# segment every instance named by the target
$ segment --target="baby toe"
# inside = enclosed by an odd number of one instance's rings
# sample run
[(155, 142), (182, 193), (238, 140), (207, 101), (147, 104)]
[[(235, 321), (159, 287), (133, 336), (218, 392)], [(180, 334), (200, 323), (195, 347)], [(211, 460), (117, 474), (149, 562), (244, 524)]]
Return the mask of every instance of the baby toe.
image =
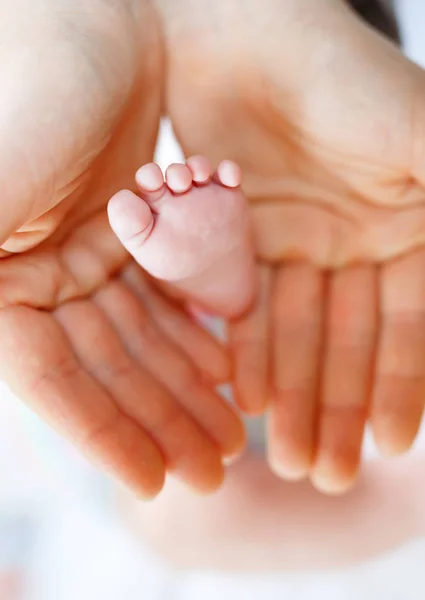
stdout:
[(228, 160), (223, 160), (220, 164), (217, 170), (217, 176), (219, 180), (224, 186), (232, 188), (238, 187), (242, 182), (242, 173), (240, 167), (235, 162)]

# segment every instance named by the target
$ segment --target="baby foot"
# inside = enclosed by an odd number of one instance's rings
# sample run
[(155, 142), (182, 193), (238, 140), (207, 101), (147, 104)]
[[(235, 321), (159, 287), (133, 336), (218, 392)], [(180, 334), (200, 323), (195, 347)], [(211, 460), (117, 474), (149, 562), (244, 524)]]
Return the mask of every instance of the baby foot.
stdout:
[(216, 172), (212, 174), (208, 160), (200, 155), (189, 159), (186, 164), (173, 164), (168, 167), (164, 178), (160, 167), (153, 163), (142, 166), (135, 176), (139, 195), (127, 190), (120, 191), (109, 201), (108, 212), (111, 226), (122, 243), (139, 264), (154, 277), (170, 283), (182, 293), (185, 298), (213, 312), (229, 318), (238, 316), (248, 308), (254, 294), (254, 266), (250, 235), (246, 199), (240, 188), (241, 172), (238, 166), (230, 161), (222, 161)]

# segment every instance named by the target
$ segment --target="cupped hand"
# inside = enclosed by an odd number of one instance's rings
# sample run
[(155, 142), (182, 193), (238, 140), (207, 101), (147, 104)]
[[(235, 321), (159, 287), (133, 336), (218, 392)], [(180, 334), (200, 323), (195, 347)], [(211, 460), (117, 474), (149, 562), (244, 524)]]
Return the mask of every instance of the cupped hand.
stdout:
[(156, 18), (147, 3), (98, 0), (61, 2), (20, 0), (14, 3), (0, 2), (2, 98), (0, 102), (0, 247), (0, 375), (21, 398), (102, 466), (142, 496), (154, 496), (160, 489), (167, 470), (202, 492), (217, 488), (223, 477), (222, 457), (237, 454), (243, 443), (243, 430), (237, 415), (213, 392), (213, 384), (229, 377), (229, 361), (226, 352), (188, 319), (180, 308), (160, 295), (143, 273), (134, 266), (107, 224), (106, 205), (110, 196), (120, 188), (133, 186), (133, 178), (138, 166), (152, 159), (162, 102), (163, 61)]
[[(244, 171), (245, 189), (251, 201), (256, 247), (262, 270), (263, 288), (256, 310), (233, 328), (232, 336), (239, 373), (239, 403), (249, 413), (261, 412), (270, 397), (269, 459), (275, 471), (290, 479), (310, 475), (318, 488), (336, 492), (347, 488), (356, 476), (365, 421), (370, 416), (377, 444), (387, 454), (403, 453), (413, 442), (421, 420), (425, 394), (425, 167), (425, 73), (402, 56), (401, 51), (365, 25), (341, 0), (276, 2), (268, 0), (260, 12), (252, 3), (209, 4), (210, 17), (205, 19), (201, 2), (184, 18), (165, 0), (159, 1), (170, 51), (168, 75), (168, 107), (177, 135), (187, 153), (202, 152), (217, 162), (224, 156), (238, 161)], [(267, 387), (267, 350), (269, 334), (272, 340), (272, 391)], [(184, 39), (189, 26), (194, 33), (188, 45)]]

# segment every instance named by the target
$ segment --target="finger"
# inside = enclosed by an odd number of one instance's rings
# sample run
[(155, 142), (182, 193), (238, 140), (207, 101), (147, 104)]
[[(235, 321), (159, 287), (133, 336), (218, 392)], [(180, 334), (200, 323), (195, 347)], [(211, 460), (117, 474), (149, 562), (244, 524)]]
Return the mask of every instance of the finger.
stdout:
[(408, 450), (416, 437), (421, 421), (425, 398), (425, 250), (419, 250), (394, 261), (382, 267), (381, 274), (381, 334), (379, 343), (371, 417), (371, 423), (378, 448), (384, 453), (390, 455), (400, 454)]
[(229, 355), (225, 348), (215, 339), (192, 320), (188, 316), (181, 308), (167, 300), (159, 292), (154, 289), (144, 273), (139, 267), (133, 264), (124, 271), (123, 278), (140, 299), (149, 312), (157, 327), (179, 348), (189, 357), (206, 378), (218, 383), (228, 382), (231, 374), (231, 363)]
[(238, 416), (232, 408), (200, 379), (196, 367), (168, 340), (157, 330), (148, 313), (144, 311), (137, 297), (121, 282), (116, 282), (96, 294), (96, 300), (120, 336), (129, 352), (139, 364), (144, 366), (178, 401), (182, 409), (188, 413), (217, 445), (224, 457), (233, 457), (242, 451), (245, 440), (244, 428)]
[(234, 376), (233, 381), (235, 402), (247, 415), (255, 415), (262, 414), (266, 409), (269, 399), (269, 372), (268, 368), (269, 344), (269, 306), (271, 271), (269, 267), (263, 266), (258, 269), (259, 285), (259, 293), (256, 301), (250, 312), (243, 317), (229, 324), (229, 343), (234, 363)]
[[(97, 465), (121, 481), (142, 497), (154, 497), (159, 493), (164, 481), (165, 468), (162, 456), (156, 445), (141, 427), (119, 409), (111, 397), (84, 369), (77, 359), (61, 327), (50, 314), (23, 307), (0, 310), (0, 375), (13, 391), (44, 419), (79, 448)], [(83, 330), (80, 322), (76, 332)]]
[(0, 307), (21, 304), (25, 304), (49, 310), (64, 302), (87, 295), (96, 289), (129, 260), (129, 256), (109, 226), (106, 214), (102, 212), (94, 216), (71, 232), (60, 248), (43, 246), (25, 254), (21, 254), (2, 260), (1, 273)]
[(364, 430), (370, 401), (373, 373), (373, 363), (378, 324), (378, 275), (376, 267), (360, 265), (346, 268), (331, 275), (329, 281), (326, 317), (325, 345), (321, 379), (320, 410), (318, 417), (317, 448), (311, 478), (315, 486), (322, 491), (330, 493), (339, 493), (347, 490), (354, 483), (359, 467)]
[(285, 479), (301, 479), (306, 477), (310, 469), (313, 457), (318, 375), (323, 320), (324, 280), (320, 271), (311, 265), (304, 263), (293, 263), (279, 268), (276, 273), (273, 289), (272, 314), (273, 326), (273, 377), (274, 391), (269, 420), (269, 463), (274, 472)]
[[(223, 470), (220, 453), (215, 445), (202, 430), (165, 389), (159, 384), (129, 356), (115, 331), (99, 307), (89, 301), (72, 302), (58, 310), (58, 317), (64, 329), (72, 341), (76, 354), (81, 362), (97, 381), (108, 390), (119, 408), (148, 432), (161, 449), (166, 461), (167, 469), (194, 488), (202, 492), (209, 492), (219, 488), (223, 479)], [(165, 356), (162, 360), (162, 368), (168, 369), (168, 364)], [(84, 333), (81, 332), (81, 326), (84, 322)], [(123, 302), (120, 306), (124, 309), (126, 306)], [(155, 353), (155, 348), (149, 349)]]

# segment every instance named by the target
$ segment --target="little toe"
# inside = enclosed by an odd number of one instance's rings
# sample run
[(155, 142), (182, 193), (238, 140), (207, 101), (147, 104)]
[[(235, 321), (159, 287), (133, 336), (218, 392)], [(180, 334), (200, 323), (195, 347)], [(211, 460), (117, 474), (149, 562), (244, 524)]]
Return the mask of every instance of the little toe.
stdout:
[(154, 222), (152, 213), (147, 203), (132, 192), (128, 190), (122, 190), (113, 196), (108, 205), (108, 216), (111, 227), (123, 245), (131, 252), (134, 245), (139, 245), (145, 241), (151, 232)]
[(173, 163), (167, 168), (165, 177), (167, 185), (172, 192), (180, 194), (186, 192), (191, 188), (192, 184), (192, 175), (191, 170), (187, 166), (183, 164)]
[(211, 176), (211, 167), (210, 163), (206, 157), (200, 155), (196, 155), (189, 158), (186, 163), (192, 174), (193, 181), (200, 184), (204, 184), (208, 182)]
[(217, 172), (217, 177), (220, 183), (227, 187), (235, 188), (241, 185), (242, 181), (242, 172), (240, 167), (235, 162), (228, 160), (223, 160), (218, 167)]
[(163, 194), (165, 190), (164, 181), (164, 177), (160, 167), (155, 163), (149, 163), (142, 166), (136, 173), (136, 181), (141, 197), (148, 202), (152, 202), (159, 199)]

